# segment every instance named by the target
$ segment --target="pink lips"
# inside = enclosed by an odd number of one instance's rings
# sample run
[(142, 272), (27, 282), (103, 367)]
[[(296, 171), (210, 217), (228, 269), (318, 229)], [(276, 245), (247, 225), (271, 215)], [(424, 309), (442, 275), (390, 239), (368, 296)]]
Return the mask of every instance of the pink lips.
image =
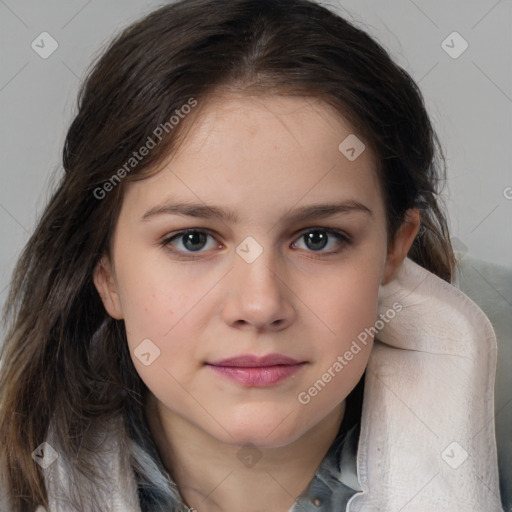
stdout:
[(263, 357), (248, 355), (225, 359), (207, 364), (216, 372), (223, 376), (247, 386), (258, 387), (267, 387), (275, 384), (290, 376), (299, 370), (305, 363), (283, 355), (277, 354), (271, 354)]

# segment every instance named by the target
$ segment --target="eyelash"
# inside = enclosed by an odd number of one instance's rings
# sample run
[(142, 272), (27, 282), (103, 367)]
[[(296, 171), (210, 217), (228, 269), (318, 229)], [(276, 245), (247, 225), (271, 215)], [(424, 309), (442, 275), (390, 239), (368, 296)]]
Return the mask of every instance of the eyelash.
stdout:
[[(208, 235), (215, 239), (215, 236), (208, 229), (190, 228), (172, 234), (164, 238), (160, 243), (162, 247), (170, 251), (180, 259), (187, 260), (196, 260), (204, 258), (204, 256), (194, 254), (194, 252), (187, 252), (169, 247), (172, 241), (191, 233), (203, 233)], [(323, 232), (328, 234), (337, 238), (341, 247), (352, 244), (352, 239), (345, 233), (336, 229), (321, 227), (317, 226), (303, 230), (296, 239), (296, 241), (300, 240), (305, 235), (312, 232)], [(327, 256), (338, 254), (341, 250), (339, 247), (338, 249), (329, 251), (315, 251), (309, 250), (312, 258), (317, 259), (321, 259)], [(315, 252), (321, 254), (321, 256), (314, 256)], [(195, 251), (199, 254), (202, 254), (202, 251)]]

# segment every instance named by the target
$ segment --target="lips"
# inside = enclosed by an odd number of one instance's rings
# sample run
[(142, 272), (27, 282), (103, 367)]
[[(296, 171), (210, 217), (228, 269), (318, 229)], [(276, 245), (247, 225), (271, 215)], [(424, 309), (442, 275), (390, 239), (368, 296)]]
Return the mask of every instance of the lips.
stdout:
[(246, 355), (225, 359), (210, 363), (206, 363), (212, 366), (235, 367), (265, 367), (283, 365), (296, 365), (301, 363), (301, 362), (290, 357), (279, 354), (270, 354), (262, 357), (251, 355)]
[(215, 373), (223, 377), (248, 387), (267, 387), (272, 386), (288, 378), (300, 370), (307, 363), (279, 354), (271, 354), (261, 357), (250, 355), (240, 356), (207, 363)]

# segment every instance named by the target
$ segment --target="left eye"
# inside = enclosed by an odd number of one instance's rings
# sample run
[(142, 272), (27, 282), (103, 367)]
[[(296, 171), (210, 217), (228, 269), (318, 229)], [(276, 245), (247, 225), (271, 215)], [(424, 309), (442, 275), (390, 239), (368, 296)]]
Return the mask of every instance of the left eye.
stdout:
[[(303, 233), (299, 239), (299, 241), (303, 241), (306, 249), (316, 252), (322, 251), (327, 248), (330, 249), (336, 249), (336, 247), (345, 243), (349, 243), (348, 237), (334, 231), (323, 229), (314, 229)], [(298, 242), (294, 242), (293, 246), (301, 249), (305, 247), (297, 247)]]

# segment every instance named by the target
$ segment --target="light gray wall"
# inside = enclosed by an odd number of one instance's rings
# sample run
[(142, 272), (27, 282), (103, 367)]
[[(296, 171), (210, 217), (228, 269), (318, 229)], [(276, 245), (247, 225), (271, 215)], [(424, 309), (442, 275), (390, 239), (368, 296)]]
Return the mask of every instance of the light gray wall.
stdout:
[[(478, 258), (512, 267), (512, 57), (512, 0), (389, 0), (334, 0), (325, 3), (338, 9), (380, 41), (419, 84), (446, 152), (449, 176), (447, 203), (452, 231), (456, 247)], [(14, 264), (48, 198), (50, 187), (60, 172), (61, 151), (66, 131), (74, 113), (77, 89), (87, 67), (102, 46), (121, 28), (164, 2), (148, 0), (46, 0), (0, 0), (0, 144), (2, 156), (0, 178), (0, 307), (5, 300), (8, 280)], [(44, 60), (30, 45), (34, 40), (40, 53), (51, 48), (48, 38), (42, 44), (39, 34), (48, 32), (58, 44), (56, 51)], [(466, 51), (454, 59), (442, 48), (442, 43), (455, 56), (463, 47), (462, 39), (448, 35), (457, 31), (468, 44)]]

